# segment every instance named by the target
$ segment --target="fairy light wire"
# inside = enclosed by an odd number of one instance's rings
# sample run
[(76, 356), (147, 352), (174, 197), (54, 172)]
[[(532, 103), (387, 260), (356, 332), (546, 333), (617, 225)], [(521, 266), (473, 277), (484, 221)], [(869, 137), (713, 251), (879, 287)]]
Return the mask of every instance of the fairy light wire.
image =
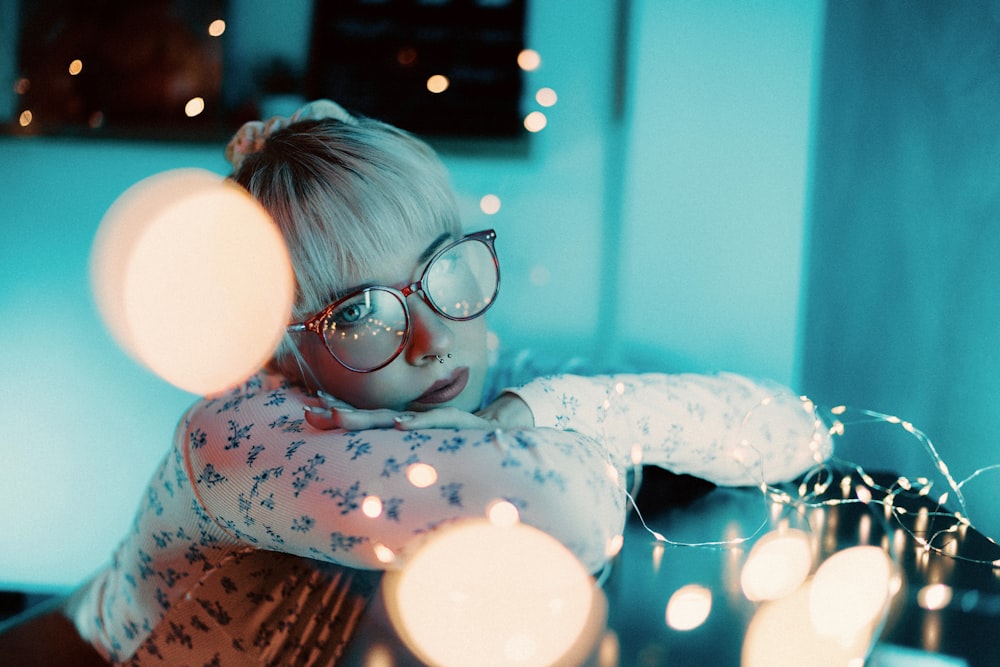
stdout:
[[(833, 455), (811, 467), (794, 482), (770, 484), (764, 479), (762, 454), (752, 443), (739, 437), (758, 409), (768, 406), (784, 394), (775, 394), (761, 400), (746, 412), (737, 433), (738, 451), (752, 450), (757, 455), (754, 462), (742, 462), (749, 468), (754, 467), (764, 504), (777, 503), (791, 509), (804, 509), (853, 504), (884, 507), (883, 513), (874, 512), (888, 535), (893, 525), (898, 526), (924, 551), (952, 559), (1000, 569), (1000, 558), (990, 560), (966, 556), (949, 549), (954, 542), (946, 539), (966, 527), (976, 528), (969, 520), (967, 502), (961, 488), (968, 482), (985, 473), (1000, 469), (1000, 463), (982, 467), (960, 481), (956, 480), (930, 438), (911, 423), (891, 415), (868, 409), (855, 409), (841, 404), (827, 410), (826, 421), (820, 415), (821, 409), (806, 396), (798, 397), (805, 409), (814, 415), (816, 424), (810, 446), (815, 450), (818, 435), (826, 434), (832, 438), (843, 437), (847, 430), (866, 424), (884, 423), (899, 426), (918, 442), (930, 460), (932, 467), (945, 481), (947, 491), (936, 498), (929, 496), (936, 481), (922, 476), (913, 479), (899, 474), (890, 484), (881, 484), (860, 465)], [(642, 527), (657, 542), (679, 547), (710, 548), (734, 547), (756, 539), (766, 528), (772, 519), (768, 516), (749, 534), (729, 539), (699, 542), (688, 542), (673, 540), (648, 525), (632, 493), (625, 488), (625, 495)], [(949, 523), (944, 527), (929, 525), (927, 530), (916, 530), (905, 519), (915, 512), (904, 506), (907, 497), (924, 498), (937, 505), (934, 509), (923, 506), (927, 519), (936, 525), (942, 519)], [(605, 412), (599, 419), (603, 437), (607, 438), (608, 417), (616, 392), (614, 387), (609, 390), (603, 406)], [(839, 479), (848, 485), (839, 498), (824, 497)], [(952, 496), (960, 509), (952, 511), (945, 508), (945, 504)], [(633, 460), (633, 469), (637, 476), (641, 474), (642, 462)], [(980, 532), (987, 541), (999, 547), (995, 539)], [(852, 472), (862, 483), (850, 480)]]

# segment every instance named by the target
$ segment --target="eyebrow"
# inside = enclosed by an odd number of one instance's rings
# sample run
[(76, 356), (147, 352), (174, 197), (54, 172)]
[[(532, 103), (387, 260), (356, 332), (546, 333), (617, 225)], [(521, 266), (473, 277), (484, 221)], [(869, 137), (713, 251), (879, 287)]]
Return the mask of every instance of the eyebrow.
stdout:
[[(450, 232), (443, 232), (431, 242), (423, 252), (419, 255), (417, 264), (420, 266), (424, 264), (434, 256), (443, 245), (455, 238), (454, 234)], [(332, 296), (330, 304), (348, 295), (373, 287), (380, 286), (376, 283), (370, 282), (347, 288), (339, 293)], [(404, 281), (408, 284), (410, 281)]]
[(423, 264), (429, 260), (445, 242), (454, 238), (453, 234), (449, 232), (443, 232), (425, 249), (418, 259), (420, 264)]

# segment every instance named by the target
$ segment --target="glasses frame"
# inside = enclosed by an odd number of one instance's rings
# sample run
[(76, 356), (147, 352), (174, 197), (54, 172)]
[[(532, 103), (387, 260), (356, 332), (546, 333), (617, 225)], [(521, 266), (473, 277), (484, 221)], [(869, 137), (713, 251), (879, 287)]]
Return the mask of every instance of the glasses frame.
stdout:
[[(451, 321), (469, 321), (484, 315), (494, 304), (500, 287), (501, 275), (495, 247), (496, 233), (492, 228), (467, 234), (439, 249), (427, 262), (419, 278), (415, 281), (401, 288), (375, 285), (362, 288), (335, 300), (322, 310), (303, 321), (289, 324), (285, 330), (290, 333), (310, 332), (319, 336), (328, 352), (340, 365), (353, 372), (362, 373), (370, 373), (381, 369), (393, 362), (405, 348), (411, 336), (412, 331), (410, 311), (407, 302), (407, 297), (417, 293), (433, 312)], [(380, 290), (390, 293), (402, 304), (405, 328), (404, 333), (396, 350), (387, 360), (375, 367), (366, 369), (353, 367), (341, 360), (331, 348), (323, 333), (323, 323), (341, 304), (363, 293), (372, 290)], [(477, 314), (467, 317), (456, 317), (440, 311), (427, 294), (424, 285), (431, 267), (439, 258), (457, 246), (468, 241), (477, 241), (483, 243), (490, 252), (496, 272), (496, 286), (485, 308)]]

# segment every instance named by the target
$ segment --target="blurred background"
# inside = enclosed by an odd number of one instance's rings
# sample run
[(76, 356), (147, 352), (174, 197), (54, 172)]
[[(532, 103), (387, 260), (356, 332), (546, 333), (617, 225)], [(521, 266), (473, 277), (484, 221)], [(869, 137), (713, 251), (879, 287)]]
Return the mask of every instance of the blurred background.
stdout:
[[(733, 371), (780, 381), (828, 406), (843, 404), (898, 415), (928, 434), (957, 480), (1000, 461), (992, 419), (1000, 399), (1000, 298), (996, 295), (1000, 241), (1000, 2), (737, 0), (458, 0), (321, 3), (248, 0), (143, 3), (160, 28), (114, 13), (116, 2), (0, 2), (0, 303), (0, 589), (57, 592), (79, 583), (104, 561), (130, 522), (134, 508), (183, 411), (196, 397), (169, 386), (129, 359), (110, 339), (97, 315), (87, 275), (91, 240), (106, 209), (132, 183), (166, 169), (197, 166), (225, 175), (224, 143), (245, 119), (292, 111), (304, 98), (322, 93), (427, 136), (452, 172), (469, 229), (496, 227), (504, 275), (502, 293), (490, 319), (501, 345), (576, 354), (667, 371)], [(915, 476), (934, 465), (915, 441), (864, 429), (843, 441), (845, 456)], [(997, 477), (991, 469), (964, 487), (974, 523), (998, 536)], [(412, 94), (389, 98), (408, 84), (391, 78), (393, 68), (427, 64), (427, 53), (436, 55)], [(84, 36), (97, 34), (104, 59), (74, 56)], [(451, 77), (441, 93), (422, 85), (433, 72)], [(393, 49), (389, 66), (372, 56), (373, 44)], [(523, 48), (538, 57), (516, 64)]]

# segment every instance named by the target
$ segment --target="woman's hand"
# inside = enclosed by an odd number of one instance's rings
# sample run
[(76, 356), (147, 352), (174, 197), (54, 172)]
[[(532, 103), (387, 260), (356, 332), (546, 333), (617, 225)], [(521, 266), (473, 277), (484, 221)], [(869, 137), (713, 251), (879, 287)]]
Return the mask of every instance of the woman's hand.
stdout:
[(490, 404), (473, 414), (453, 407), (442, 407), (420, 412), (412, 411), (401, 412), (387, 409), (360, 410), (321, 391), (318, 405), (306, 406), (305, 420), (314, 427), (325, 430), (339, 428), (347, 430), (364, 430), (380, 428), (395, 428), (403, 430), (446, 428), (495, 429), (511, 430), (521, 428), (530, 428), (534, 426), (534, 419), (530, 409), (522, 399), (514, 394), (504, 393)]

